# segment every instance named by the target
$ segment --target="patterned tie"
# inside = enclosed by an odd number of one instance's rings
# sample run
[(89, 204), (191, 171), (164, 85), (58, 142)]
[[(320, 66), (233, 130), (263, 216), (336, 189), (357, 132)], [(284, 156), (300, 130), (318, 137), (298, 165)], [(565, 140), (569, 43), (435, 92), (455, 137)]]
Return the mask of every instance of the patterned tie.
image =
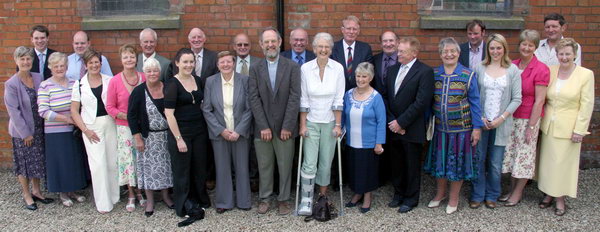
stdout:
[(353, 67), (352, 66), (352, 60), (353, 62), (352, 53), (352, 47), (348, 47), (348, 51), (347, 68), (347, 73), (350, 75), (352, 72)]
[(241, 69), (241, 73), (245, 75), (249, 75), (249, 72), (247, 62), (245, 59), (241, 59), (242, 65)]
[(45, 60), (44, 57), (44, 53), (41, 53), (37, 56), (39, 56), (39, 72), (43, 77), (44, 75), (44, 64)]
[(300, 66), (304, 63), (303, 58), (301, 55), (297, 55), (296, 58), (297, 62)]
[(196, 75), (200, 77), (201, 76), (202, 66), (202, 57), (199, 53), (197, 56), (196, 63), (196, 65), (195, 69)]
[(389, 56), (387, 56), (384, 60), (384, 64), (382, 72), (382, 79), (385, 83), (387, 72), (388, 67), (392, 65), (391, 64), (392, 58)]
[(86, 73), (86, 67), (83, 59), (80, 57), (81, 64), (80, 65), (80, 80)]
[(408, 71), (408, 66), (403, 64), (399, 71), (395, 82), (395, 89), (394, 93), (397, 94), (399, 89), (401, 85), (401, 84), (406, 76), (406, 72)]

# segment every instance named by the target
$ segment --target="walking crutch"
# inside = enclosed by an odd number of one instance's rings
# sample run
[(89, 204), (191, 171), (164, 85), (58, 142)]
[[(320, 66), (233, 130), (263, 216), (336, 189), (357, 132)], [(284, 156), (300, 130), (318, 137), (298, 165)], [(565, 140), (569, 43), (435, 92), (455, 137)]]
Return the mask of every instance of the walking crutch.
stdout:
[(302, 152), (303, 146), (303, 137), (304, 136), (300, 135), (299, 154), (297, 172), (297, 181), (296, 188), (295, 205), (294, 216), (298, 216), (298, 204), (300, 185), (300, 181), (301, 167), (303, 151)]
[(339, 180), (340, 200), (340, 214), (338, 215), (343, 216), (344, 214), (344, 205), (343, 192), (342, 173), (342, 163), (341, 158), (342, 160), (341, 148), (341, 144), (342, 136), (341, 136), (336, 139), (337, 141), (338, 161)]

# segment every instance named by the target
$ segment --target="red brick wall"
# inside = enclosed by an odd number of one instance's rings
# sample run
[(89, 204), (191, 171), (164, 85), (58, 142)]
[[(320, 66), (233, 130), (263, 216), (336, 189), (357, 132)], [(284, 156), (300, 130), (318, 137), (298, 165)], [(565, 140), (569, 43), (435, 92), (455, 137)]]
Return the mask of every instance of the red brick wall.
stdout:
[[(290, 47), (287, 43), (290, 29), (299, 26), (307, 27), (310, 36), (322, 31), (330, 32), (336, 39), (341, 38), (340, 26), (342, 18), (352, 13), (361, 19), (361, 35), (359, 39), (371, 43), (375, 52), (381, 51), (377, 37), (385, 30), (392, 30), (402, 36), (418, 36), (424, 48), (418, 57), (430, 65), (439, 65), (437, 43), (441, 37), (454, 36), (460, 42), (466, 41), (464, 30), (422, 30), (418, 28), (417, 0), (287, 0), (285, 4), (285, 16), (286, 30), (283, 34), (286, 39), (285, 48)], [(175, 30), (158, 30), (159, 38), (157, 50), (167, 57), (172, 57), (176, 50), (187, 45), (187, 34), (192, 27), (201, 27), (208, 36), (206, 47), (213, 50), (230, 49), (230, 38), (237, 33), (244, 32), (249, 34), (253, 43), (253, 55), (262, 55), (257, 42), (259, 33), (264, 26), (276, 26), (275, 0), (186, 0), (183, 9), (181, 29)], [(50, 28), (50, 48), (69, 53), (72, 53), (71, 40), (73, 33), (80, 29), (81, 17), (77, 15), (77, 1), (19, 0), (21, 1), (4, 1), (0, 7), (0, 83), (6, 81), (14, 72), (15, 65), (11, 55), (15, 47), (23, 45), (30, 46), (29, 29), (35, 24), (44, 24)], [(529, 0), (529, 14), (526, 18), (526, 28), (543, 30), (543, 15), (552, 12), (562, 13), (570, 24), (566, 36), (574, 37), (583, 47), (583, 66), (590, 68), (596, 73), (600, 73), (600, 2), (592, 0)], [(117, 54), (118, 47), (125, 43), (137, 43), (139, 30), (123, 30), (121, 31), (93, 31), (89, 33), (93, 46), (109, 58), (114, 73), (120, 72), (121, 67)], [(8, 117), (4, 105), (0, 103), (0, 167), (12, 166), (11, 143), (6, 127)], [(587, 136), (583, 148), (584, 152), (598, 158), (600, 154), (600, 113), (596, 112), (591, 126), (592, 136)], [(519, 31), (501, 31), (487, 31), (502, 33), (508, 38), (511, 46), (511, 57), (515, 58)], [(3, 84), (0, 88), (0, 95), (3, 95)], [(596, 89), (596, 95), (600, 95), (600, 90)], [(171, 0), (174, 4), (180, 0)]]

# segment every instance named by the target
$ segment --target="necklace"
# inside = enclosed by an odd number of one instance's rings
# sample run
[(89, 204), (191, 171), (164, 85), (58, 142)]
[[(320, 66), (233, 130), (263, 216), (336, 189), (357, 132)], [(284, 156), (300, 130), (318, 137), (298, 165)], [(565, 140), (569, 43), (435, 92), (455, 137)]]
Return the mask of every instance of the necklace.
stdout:
[(127, 78), (127, 75), (126, 77), (125, 72), (123, 72), (123, 76), (125, 80), (125, 82), (129, 85), (133, 87), (137, 86), (139, 82), (139, 77), (138, 79), (137, 75), (136, 73), (136, 78), (134, 79), (136, 79), (134, 84), (131, 84)]

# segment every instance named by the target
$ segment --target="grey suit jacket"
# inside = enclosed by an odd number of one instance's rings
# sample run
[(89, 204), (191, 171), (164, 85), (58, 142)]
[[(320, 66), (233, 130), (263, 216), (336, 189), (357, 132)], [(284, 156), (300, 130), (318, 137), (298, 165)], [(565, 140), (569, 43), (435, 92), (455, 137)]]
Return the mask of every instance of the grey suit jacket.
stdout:
[[(153, 58), (157, 59), (160, 64), (161, 70), (160, 80), (163, 81), (165, 80), (165, 77), (167, 73), (167, 69), (168, 69), (171, 62), (170, 60), (156, 53), (155, 57)], [(143, 53), (139, 53), (137, 59), (136, 70), (139, 72), (143, 72)]]
[[(226, 125), (224, 117), (224, 111), (221, 74), (218, 73), (207, 78), (202, 107), (203, 113), (208, 126), (209, 136), (210, 140), (224, 140), (220, 134), (226, 129)], [(242, 137), (249, 138), (252, 124), (252, 112), (249, 104), (248, 95), (248, 77), (239, 73), (235, 73), (234, 76), (233, 113), (234, 119), (234, 131), (242, 136)]]
[(282, 129), (291, 130), (293, 138), (298, 135), (298, 114), (300, 105), (301, 79), (300, 67), (297, 63), (285, 57), (279, 56), (275, 86), (271, 86), (269, 76), (267, 60), (263, 57), (258, 64), (250, 67), (249, 92), (249, 97), (255, 123), (254, 128), (255, 136), (260, 136), (260, 131), (265, 129), (270, 128), (274, 136), (279, 137)]

